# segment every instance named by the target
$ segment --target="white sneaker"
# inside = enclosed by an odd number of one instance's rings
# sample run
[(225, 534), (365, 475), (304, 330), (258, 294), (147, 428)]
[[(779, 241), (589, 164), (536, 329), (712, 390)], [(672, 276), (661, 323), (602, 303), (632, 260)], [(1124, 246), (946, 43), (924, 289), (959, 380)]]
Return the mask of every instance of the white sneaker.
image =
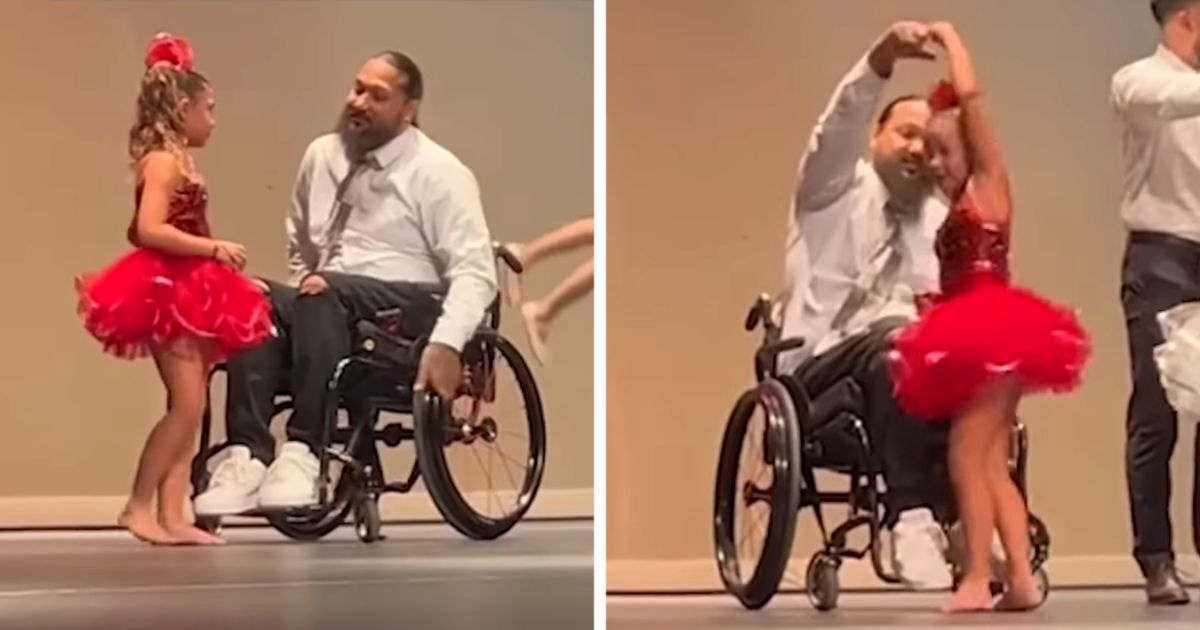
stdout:
[(283, 509), (313, 505), (317, 503), (317, 481), (319, 474), (319, 460), (307, 444), (299, 442), (287, 442), (283, 446), (279, 455), (266, 472), (266, 478), (259, 492), (258, 506), (265, 509)]
[(931, 510), (924, 508), (903, 511), (893, 529), (893, 563), (896, 574), (910, 588), (918, 590), (935, 590), (948, 589), (953, 585), (950, 567), (945, 560), (946, 542), (941, 528), (934, 518)]
[(259, 489), (265, 477), (267, 468), (264, 463), (252, 457), (248, 446), (230, 446), (214, 461), (207, 462), (211, 473), (208, 489), (193, 500), (193, 511), (199, 516), (217, 516), (239, 514), (257, 507)]

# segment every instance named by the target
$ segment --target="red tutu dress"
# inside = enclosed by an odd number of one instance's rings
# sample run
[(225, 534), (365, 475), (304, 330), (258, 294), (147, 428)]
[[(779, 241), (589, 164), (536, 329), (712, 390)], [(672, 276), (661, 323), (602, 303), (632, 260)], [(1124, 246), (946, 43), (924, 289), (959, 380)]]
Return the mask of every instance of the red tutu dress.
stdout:
[[(84, 275), (76, 279), (80, 313), (85, 329), (101, 343), (105, 351), (119, 357), (130, 359), (147, 356), (155, 348), (182, 340), (195, 340), (211, 360), (219, 361), (257, 345), (275, 334), (270, 304), (259, 288), (234, 269), (213, 259), (179, 256), (139, 247), (99, 272)], [(168, 222), (178, 229), (199, 236), (210, 237), (210, 230), (206, 216), (207, 192), (203, 184), (190, 182), (177, 189), (170, 200)], [(137, 246), (136, 217), (128, 232), (129, 241)]]
[(1049, 391), (1060, 393), (1076, 388), (1090, 351), (1090, 340), (1073, 312), (1009, 283), (1009, 225), (983, 222), (967, 196), (951, 210), (937, 236), (936, 250), (941, 266), (941, 293), (915, 323), (901, 331), (894, 341), (891, 366), (897, 400), (908, 414), (929, 420), (949, 420), (991, 379), (1004, 374), (1017, 375), (1027, 393)]

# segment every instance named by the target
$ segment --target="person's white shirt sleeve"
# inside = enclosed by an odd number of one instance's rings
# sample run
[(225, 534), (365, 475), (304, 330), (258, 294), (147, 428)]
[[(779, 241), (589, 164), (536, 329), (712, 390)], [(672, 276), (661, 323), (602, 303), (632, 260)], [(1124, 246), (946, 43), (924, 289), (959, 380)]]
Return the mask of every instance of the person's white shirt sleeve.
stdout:
[(425, 232), (448, 286), (442, 312), (431, 334), (430, 342), (445, 345), (460, 352), (468, 340), (473, 336), (498, 292), (492, 242), (483, 211), (478, 185), (472, 172), (461, 164), (447, 161), (426, 169), (423, 185), (424, 191), (419, 210)]
[(315, 143), (308, 147), (301, 161), (293, 190), (291, 208), (286, 221), (288, 264), (288, 280), (290, 285), (297, 286), (306, 275), (316, 270), (319, 252), (311, 237), (309, 225), (310, 216), (308, 204), (313, 169), (316, 162), (315, 156), (316, 148)]
[(1136, 120), (1172, 120), (1200, 116), (1200, 73), (1174, 71), (1151, 63), (1140, 63), (1125, 67), (1114, 75), (1111, 87), (1111, 99), (1116, 110), (1132, 117)]
[(865, 55), (841, 81), (811, 134), (806, 151), (800, 162), (793, 205), (796, 213), (816, 211), (826, 208), (852, 186), (862, 154), (862, 149), (869, 138), (876, 107), (887, 81), (872, 70)]

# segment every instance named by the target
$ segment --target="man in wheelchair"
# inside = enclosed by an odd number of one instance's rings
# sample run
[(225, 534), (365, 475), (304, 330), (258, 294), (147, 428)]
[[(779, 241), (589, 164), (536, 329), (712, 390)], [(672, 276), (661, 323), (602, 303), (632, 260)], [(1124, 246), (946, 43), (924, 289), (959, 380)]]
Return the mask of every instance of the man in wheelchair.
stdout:
[[(389, 51), (368, 59), (356, 76), (336, 131), (311, 142), (301, 163), (288, 222), (290, 285), (262, 282), (274, 306), (279, 337), (229, 362), (226, 418), (229, 447), (214, 470), (208, 489), (196, 498), (193, 507), (199, 516), (236, 514), (256, 509), (279, 510), (316, 504), (326, 385), (339, 360), (350, 354), (355, 323), (390, 310), (402, 336), (427, 340), (412, 384), (452, 400), (462, 378), (461, 350), (480, 324), (497, 294), (494, 254), (475, 178), (467, 167), (418, 128), (417, 115), (423, 92), (422, 72), (408, 56)], [(290, 390), (295, 410), (287, 425), (287, 440), (278, 453), (268, 427), (276, 393)]]
[[(950, 491), (938, 468), (945, 459), (945, 423), (927, 423), (902, 413), (894, 398), (887, 360), (893, 332), (914, 317), (919, 299), (938, 290), (938, 265), (932, 244), (948, 208), (932, 195), (922, 138), (931, 112), (923, 97), (903, 96), (887, 105), (876, 119), (874, 111), (899, 59), (933, 58), (925, 48), (924, 25), (902, 22), (891, 27), (842, 81), (814, 131), (800, 166), (789, 225), (786, 265), (787, 282), (782, 305), (782, 336), (803, 339), (805, 345), (780, 355), (780, 373), (793, 374), (798, 384), (813, 398), (849, 377), (862, 388), (866, 426), (887, 486), (887, 523), (892, 529), (894, 570), (908, 585), (918, 588), (947, 588), (953, 579), (944, 555), (945, 541), (935, 515)], [(861, 159), (861, 146), (869, 140), (870, 160)]]

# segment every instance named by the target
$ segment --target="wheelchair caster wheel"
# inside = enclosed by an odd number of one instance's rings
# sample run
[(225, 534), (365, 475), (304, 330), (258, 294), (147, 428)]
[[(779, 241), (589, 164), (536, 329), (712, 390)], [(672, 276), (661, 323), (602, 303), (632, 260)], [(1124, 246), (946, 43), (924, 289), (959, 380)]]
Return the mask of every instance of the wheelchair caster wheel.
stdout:
[(381, 519), (377, 499), (370, 497), (364, 497), (358, 502), (355, 512), (355, 533), (363, 543), (372, 543), (382, 539), (381, 530)]
[(806, 571), (806, 593), (811, 604), (819, 611), (829, 611), (836, 608), (840, 590), (838, 571), (840, 562), (837, 558), (824, 553), (819, 553), (814, 555), (810, 561)]
[(1040, 567), (1034, 571), (1033, 577), (1037, 583), (1042, 603), (1046, 601), (1050, 592), (1050, 584), (1048, 575), (1044, 567)]
[(212, 535), (219, 535), (222, 529), (221, 517), (208, 516), (206, 517), (197, 517), (195, 521), (195, 527)]

